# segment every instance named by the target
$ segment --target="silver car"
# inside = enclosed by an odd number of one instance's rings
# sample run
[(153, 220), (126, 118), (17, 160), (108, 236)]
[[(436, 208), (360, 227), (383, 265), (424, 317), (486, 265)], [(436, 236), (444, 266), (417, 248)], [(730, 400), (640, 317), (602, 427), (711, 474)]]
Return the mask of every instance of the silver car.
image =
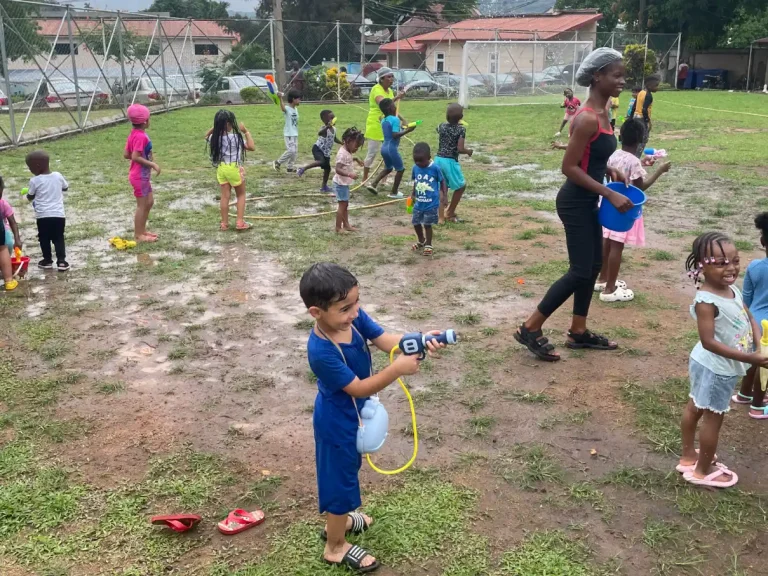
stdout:
[(259, 76), (247, 76), (230, 76), (221, 78), (221, 89), (217, 91), (222, 103), (231, 104), (243, 104), (244, 102), (239, 92), (244, 88), (254, 86), (259, 88), (264, 94), (266, 99), (268, 91), (268, 82), (263, 78)]

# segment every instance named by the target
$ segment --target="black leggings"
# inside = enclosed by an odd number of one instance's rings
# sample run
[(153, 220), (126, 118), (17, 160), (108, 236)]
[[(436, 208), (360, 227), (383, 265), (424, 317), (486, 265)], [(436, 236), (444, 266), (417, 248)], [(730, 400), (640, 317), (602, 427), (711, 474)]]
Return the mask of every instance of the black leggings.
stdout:
[(602, 228), (599, 223), (597, 206), (592, 202), (587, 203), (583, 200), (576, 202), (567, 197), (569, 192), (561, 192), (557, 199), (557, 212), (564, 226), (570, 265), (569, 271), (552, 285), (538, 306), (539, 312), (546, 317), (550, 316), (572, 295), (574, 296), (573, 315), (586, 317), (591, 303), (595, 282), (602, 266)]
[(51, 243), (54, 246), (58, 263), (66, 260), (64, 235), (66, 218), (51, 217), (37, 219), (38, 237), (44, 260), (48, 262), (52, 262), (52, 256)]

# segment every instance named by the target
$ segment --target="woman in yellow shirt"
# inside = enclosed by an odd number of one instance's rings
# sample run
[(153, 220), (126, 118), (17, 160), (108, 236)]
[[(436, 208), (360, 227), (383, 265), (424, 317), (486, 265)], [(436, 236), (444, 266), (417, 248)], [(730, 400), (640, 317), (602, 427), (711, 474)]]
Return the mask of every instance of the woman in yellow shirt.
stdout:
[[(379, 104), (383, 99), (388, 98), (397, 102), (405, 96), (404, 92), (400, 92), (396, 95), (391, 88), (394, 83), (394, 74), (391, 68), (384, 67), (379, 69), (377, 73), (378, 83), (373, 87), (369, 96), (369, 110), (366, 123), (365, 137), (367, 142), (367, 153), (364, 163), (363, 183), (368, 180), (370, 170), (380, 152), (384, 137), (381, 125), (382, 116)], [(406, 122), (401, 118), (402, 123)]]

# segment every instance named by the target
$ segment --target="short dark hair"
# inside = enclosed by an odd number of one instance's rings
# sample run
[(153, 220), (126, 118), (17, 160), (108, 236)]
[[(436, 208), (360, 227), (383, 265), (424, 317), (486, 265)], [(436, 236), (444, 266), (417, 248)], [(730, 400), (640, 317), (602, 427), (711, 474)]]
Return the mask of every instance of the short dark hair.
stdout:
[(325, 109), (320, 112), (320, 118), (324, 123), (329, 114), (332, 114), (332, 111), (327, 109)]
[(292, 103), (294, 100), (303, 98), (301, 92), (295, 89), (291, 89), (287, 94), (287, 99), (289, 103)]
[(645, 86), (649, 86), (660, 83), (661, 81), (661, 77), (657, 74), (652, 74), (645, 79)]
[(386, 115), (388, 113), (390, 106), (394, 103), (393, 99), (387, 98), (385, 98), (380, 101), (379, 106), (380, 109), (382, 113)]
[(633, 92), (640, 92), (641, 90), (642, 89), (638, 86), (634, 86), (631, 90)]
[(419, 142), (414, 145), (413, 150), (413, 158), (420, 158), (424, 157), (429, 158), (431, 155), (431, 150), (429, 144), (425, 142)]
[(644, 139), (645, 133), (645, 125), (638, 119), (630, 118), (625, 121), (620, 130), (620, 135), (621, 143), (626, 146), (637, 146)]
[(330, 262), (315, 263), (307, 269), (300, 280), (300, 295), (307, 308), (316, 307), (326, 310), (334, 303), (346, 298), (353, 287), (358, 286), (358, 280), (346, 268)]
[(2, 192), (4, 189), (4, 181), (2, 176), (0, 174), (0, 197), (2, 197)]
[(133, 123), (135, 124), (132, 124), (133, 128), (137, 129), (141, 129), (144, 125), (144, 123), (137, 124)]

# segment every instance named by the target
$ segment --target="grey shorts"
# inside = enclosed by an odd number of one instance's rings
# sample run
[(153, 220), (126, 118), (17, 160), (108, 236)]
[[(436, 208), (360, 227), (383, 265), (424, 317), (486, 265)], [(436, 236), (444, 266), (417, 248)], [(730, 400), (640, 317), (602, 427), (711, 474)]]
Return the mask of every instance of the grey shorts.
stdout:
[(430, 226), (438, 224), (438, 207), (422, 211), (414, 209), (412, 216), (412, 224), (416, 225)]
[(716, 374), (706, 367), (691, 358), (689, 362), (690, 396), (697, 408), (711, 411), (720, 414), (729, 412), (731, 396), (741, 380), (741, 376), (724, 376)]
[(364, 167), (371, 168), (379, 155), (383, 142), (369, 139), (367, 142), (367, 154), (364, 161)]

